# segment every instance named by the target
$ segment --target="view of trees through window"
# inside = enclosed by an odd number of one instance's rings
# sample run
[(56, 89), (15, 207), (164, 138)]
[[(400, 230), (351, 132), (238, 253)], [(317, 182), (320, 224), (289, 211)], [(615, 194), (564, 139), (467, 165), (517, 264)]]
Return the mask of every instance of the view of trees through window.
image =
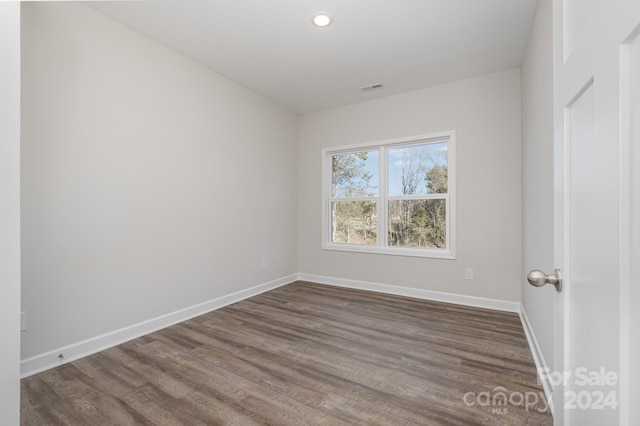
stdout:
[(351, 201), (332, 201), (332, 242), (354, 244), (377, 245), (377, 210), (379, 155), (378, 151), (361, 151), (361, 152), (333, 155), (331, 164), (332, 188), (331, 193), (333, 198), (347, 198)]
[[(331, 155), (331, 243), (374, 245), (382, 244), (390, 247), (435, 248), (447, 248), (448, 168), (448, 141), (414, 143), (409, 145), (384, 147), (347, 153), (336, 153)], [(385, 166), (386, 173), (380, 177), (381, 161)], [(379, 214), (385, 218), (384, 224), (379, 221)], [(379, 240), (386, 232), (386, 238)], [(386, 210), (380, 211), (381, 206)]]
[(387, 154), (389, 191), (388, 211), (388, 244), (392, 246), (442, 248), (446, 248), (446, 195), (448, 191), (448, 144), (444, 142), (414, 145), (389, 149)]

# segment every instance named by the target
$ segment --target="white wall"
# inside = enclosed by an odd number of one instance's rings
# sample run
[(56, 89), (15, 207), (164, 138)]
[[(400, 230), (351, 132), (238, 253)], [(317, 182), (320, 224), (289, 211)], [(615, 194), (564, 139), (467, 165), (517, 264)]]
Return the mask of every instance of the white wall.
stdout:
[[(22, 358), (29, 357), (279, 278), (296, 272), (297, 188), (297, 117), (252, 92), (134, 32), (85, 5), (74, 2), (23, 3), (23, 94), (22, 177), (23, 309), (27, 310), (29, 330), (23, 333)], [(262, 271), (260, 261), (266, 257), (269, 269)]]
[(630, 424), (640, 424), (640, 404), (636, 403), (640, 400), (640, 354), (640, 311), (640, 281), (638, 277), (640, 273), (640, 77), (640, 35), (637, 35), (630, 48), (630, 76), (636, 76), (631, 79), (630, 102), (631, 131), (630, 138), (630, 157), (631, 173), (630, 196), (631, 203), (630, 210), (631, 225), (630, 234), (630, 259), (631, 267), (629, 273), (630, 280), (629, 297), (627, 308), (630, 313), (629, 323), (627, 327), (628, 336), (623, 336), (622, 339), (629, 338), (629, 350), (630, 376), (626, 381), (630, 385), (628, 400), (632, 402), (630, 409)]
[(0, 357), (0, 425), (19, 425), (20, 394), (19, 389), (20, 329), (19, 315), (20, 297), (20, 117), (20, 2), (5, 2), (0, 4), (0, 198), (1, 202), (0, 215), (0, 340), (1, 344)]
[(523, 270), (521, 275), (522, 291), (522, 303), (545, 360), (550, 369), (553, 365), (553, 346), (554, 286), (548, 286), (537, 288), (530, 286), (525, 279), (529, 270), (537, 269), (549, 272), (554, 271), (554, 219), (553, 198), (554, 194), (553, 149), (553, 63), (552, 4), (551, 0), (539, 0), (522, 67), (522, 168), (523, 202), (522, 206), (523, 222)]
[[(301, 273), (371, 282), (519, 302), (521, 276), (521, 156), (520, 69), (513, 69), (481, 77), (356, 104), (306, 114), (299, 118), (299, 269)], [(321, 178), (322, 148), (436, 132), (447, 130), (456, 130), (457, 190), (457, 261), (330, 251), (321, 250)], [(466, 281), (463, 275), (466, 267), (475, 268), (475, 281)]]

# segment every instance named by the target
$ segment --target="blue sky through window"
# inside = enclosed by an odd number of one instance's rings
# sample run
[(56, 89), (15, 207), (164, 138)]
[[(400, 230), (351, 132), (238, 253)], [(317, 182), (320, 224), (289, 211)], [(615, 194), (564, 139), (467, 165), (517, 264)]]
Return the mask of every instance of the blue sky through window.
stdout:
[(387, 155), (388, 181), (388, 196), (395, 196), (408, 195), (404, 193), (402, 179), (403, 169), (406, 177), (415, 179), (415, 191), (412, 195), (424, 195), (430, 192), (427, 186), (426, 173), (436, 165), (447, 166), (448, 162), (448, 142), (440, 142), (438, 143), (432, 143), (402, 147), (390, 148)]
[[(357, 153), (337, 154), (333, 156), (334, 160), (341, 165), (333, 179), (336, 179), (333, 195), (338, 197), (347, 196), (377, 196), (379, 191), (379, 150), (363, 151)], [(361, 158), (359, 154), (366, 152), (366, 159)], [(370, 176), (368, 180), (364, 177), (366, 175)]]

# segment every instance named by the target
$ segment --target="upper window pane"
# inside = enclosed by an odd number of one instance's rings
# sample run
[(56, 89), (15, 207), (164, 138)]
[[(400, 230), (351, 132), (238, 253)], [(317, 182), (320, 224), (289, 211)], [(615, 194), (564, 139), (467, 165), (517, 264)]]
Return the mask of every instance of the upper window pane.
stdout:
[(331, 156), (331, 197), (353, 197), (374, 196), (378, 196), (379, 176), (379, 153), (376, 149), (371, 151), (365, 151), (341, 154), (335, 154)]
[(388, 149), (388, 196), (422, 195), (448, 192), (448, 142), (439, 142), (393, 148)]

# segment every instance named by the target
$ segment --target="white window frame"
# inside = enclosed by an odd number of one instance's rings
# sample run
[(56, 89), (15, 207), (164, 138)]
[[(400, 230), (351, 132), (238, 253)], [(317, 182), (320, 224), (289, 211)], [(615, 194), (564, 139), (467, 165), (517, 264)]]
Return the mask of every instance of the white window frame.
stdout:
[[(351, 145), (325, 148), (322, 151), (322, 249), (329, 250), (432, 258), (445, 259), (455, 259), (456, 226), (456, 197), (455, 178), (456, 174), (455, 131), (448, 131)], [(348, 201), (365, 201), (372, 200), (377, 202), (377, 245), (372, 245), (341, 243), (332, 243), (331, 238), (331, 202), (338, 199), (331, 196), (331, 155), (365, 151), (379, 150), (379, 189), (378, 195), (373, 197), (349, 198)], [(447, 195), (439, 194), (388, 196), (387, 185), (387, 153), (389, 149), (405, 145), (444, 142), (448, 142), (448, 191)], [(442, 249), (434, 248), (420, 248), (388, 246), (388, 232), (387, 205), (389, 201), (399, 199), (445, 199), (446, 207), (446, 247)]]

